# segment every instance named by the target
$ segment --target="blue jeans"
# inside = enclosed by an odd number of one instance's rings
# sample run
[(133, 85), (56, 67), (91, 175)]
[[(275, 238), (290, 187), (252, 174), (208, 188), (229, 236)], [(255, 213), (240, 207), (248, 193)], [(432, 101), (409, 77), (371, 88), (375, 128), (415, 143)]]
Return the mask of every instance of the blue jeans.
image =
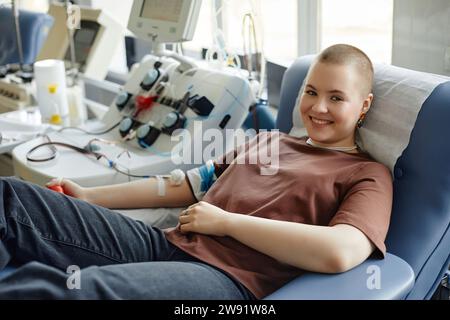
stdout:
[(0, 280), (0, 299), (172, 299), (254, 299), (253, 295), (240, 283), (219, 269), (202, 262), (179, 249), (167, 241), (162, 231), (102, 207), (93, 205), (14, 178), (0, 178), (0, 271), (8, 264), (21, 265), (17, 270)]

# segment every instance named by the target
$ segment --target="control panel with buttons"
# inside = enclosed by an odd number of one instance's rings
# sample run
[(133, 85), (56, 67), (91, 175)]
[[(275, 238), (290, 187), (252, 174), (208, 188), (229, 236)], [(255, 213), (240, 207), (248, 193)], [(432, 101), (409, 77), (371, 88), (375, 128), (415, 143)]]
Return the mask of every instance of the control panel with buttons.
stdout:
[(110, 123), (121, 121), (119, 132), (121, 137), (126, 139), (129, 145), (146, 149), (153, 146), (158, 150), (168, 151), (173, 147), (172, 136), (184, 129), (193, 134), (195, 121), (204, 131), (212, 128), (220, 130), (239, 128), (248, 113), (248, 107), (252, 102), (252, 96), (247, 80), (235, 74), (221, 70), (202, 68), (195, 68), (182, 72), (178, 71), (178, 62), (170, 58), (152, 57), (139, 65), (121, 91), (117, 96), (104, 120)]
[[(216, 156), (228, 151), (229, 144), (235, 143), (228, 138), (231, 129), (240, 129), (248, 113), (249, 107), (255, 102), (248, 80), (235, 69), (219, 69), (192, 65), (190, 69), (171, 57), (165, 57), (149, 55), (143, 58), (139, 64), (133, 67), (127, 81), (109, 107), (102, 119), (88, 123), (82, 128), (89, 132), (104, 132), (98, 135), (70, 130), (48, 134), (50, 140), (84, 146), (95, 139), (114, 143), (98, 143), (100, 153), (112, 161), (116, 162), (122, 173), (115, 172), (109, 165), (74, 152), (60, 152), (58, 157), (46, 166), (37, 166), (27, 162), (26, 157), (28, 150), (43, 141), (33, 140), (14, 148), (14, 166), (19, 176), (27, 176), (27, 180), (39, 183), (47, 180), (49, 176), (62, 176), (86, 186), (122, 183), (138, 176), (167, 173), (176, 168), (186, 170), (200, 165), (205, 161), (203, 151), (213, 149), (210, 145), (214, 142), (214, 149), (219, 143), (222, 148), (214, 151)], [(220, 134), (222, 139), (216, 139), (215, 134)], [(74, 166), (81, 169), (73, 170)]]

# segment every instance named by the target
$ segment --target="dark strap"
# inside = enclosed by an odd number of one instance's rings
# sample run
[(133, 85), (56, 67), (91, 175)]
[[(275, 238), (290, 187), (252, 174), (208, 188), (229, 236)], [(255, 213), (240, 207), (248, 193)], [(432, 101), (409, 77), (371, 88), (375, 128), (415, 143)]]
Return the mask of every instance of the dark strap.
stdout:
[(259, 123), (259, 118), (257, 112), (257, 104), (252, 104), (254, 105), (250, 106), (250, 112), (251, 112), (253, 117), (253, 121), (254, 127), (257, 133), (259, 133), (260, 128)]

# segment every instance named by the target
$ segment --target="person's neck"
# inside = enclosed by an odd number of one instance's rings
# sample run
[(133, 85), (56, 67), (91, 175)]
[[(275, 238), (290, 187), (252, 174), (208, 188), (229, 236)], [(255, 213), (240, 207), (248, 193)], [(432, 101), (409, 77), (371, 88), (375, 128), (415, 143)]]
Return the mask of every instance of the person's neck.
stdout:
[(312, 139), (308, 137), (307, 141), (305, 142), (310, 145), (319, 148), (331, 150), (344, 152), (349, 153), (358, 153), (358, 147), (354, 141), (350, 141), (349, 143), (335, 144), (328, 144), (330, 145), (320, 143), (315, 141)]

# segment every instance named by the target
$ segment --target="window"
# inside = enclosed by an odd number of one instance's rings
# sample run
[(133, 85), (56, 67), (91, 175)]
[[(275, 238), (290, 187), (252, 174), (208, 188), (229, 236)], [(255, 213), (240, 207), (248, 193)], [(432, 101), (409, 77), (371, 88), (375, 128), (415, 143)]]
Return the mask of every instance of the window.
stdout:
[(392, 49), (393, 2), (393, 0), (342, 0), (338, 1), (332, 0), (321, 0), (321, 50), (335, 43), (347, 43), (356, 46), (366, 52), (374, 62), (391, 63)]
[(200, 10), (199, 17), (195, 31), (193, 39), (194, 40), (183, 43), (183, 48), (189, 51), (194, 52), (199, 56), (202, 48), (210, 48), (213, 44), (213, 36), (211, 32), (213, 24), (213, 8), (214, 0), (205, 0), (207, 1), (202, 1), (202, 5)]
[(283, 60), (293, 60), (297, 55), (297, 0), (273, 0), (255, 1), (229, 0), (223, 2), (223, 9), (224, 31), (228, 46), (242, 52), (243, 45), (242, 32), (242, 21), (245, 14), (252, 12), (259, 20), (259, 34), (262, 35), (264, 42), (264, 54), (268, 59)]
[[(357, 46), (366, 52), (374, 62), (391, 63), (392, 43), (393, 0), (283, 0), (203, 0), (199, 18), (193, 40), (182, 44), (186, 54), (198, 57), (202, 49), (212, 47), (214, 43), (213, 27), (216, 22), (223, 32), (226, 48), (235, 53), (242, 54), (244, 49), (242, 30), (244, 14), (253, 13), (256, 19), (257, 33), (260, 39), (259, 46), (263, 45), (265, 57), (269, 60), (286, 65), (293, 61), (296, 57), (303, 54), (316, 53), (322, 49), (336, 43), (347, 43)], [(133, 0), (89, 0), (90, 5), (106, 10), (126, 27)], [(111, 70), (121, 73), (126, 73), (125, 60), (125, 50), (122, 45), (115, 55), (114, 61), (111, 65)], [(48, 0), (38, 0), (32, 1), (22, 0), (23, 2), (47, 4)]]

